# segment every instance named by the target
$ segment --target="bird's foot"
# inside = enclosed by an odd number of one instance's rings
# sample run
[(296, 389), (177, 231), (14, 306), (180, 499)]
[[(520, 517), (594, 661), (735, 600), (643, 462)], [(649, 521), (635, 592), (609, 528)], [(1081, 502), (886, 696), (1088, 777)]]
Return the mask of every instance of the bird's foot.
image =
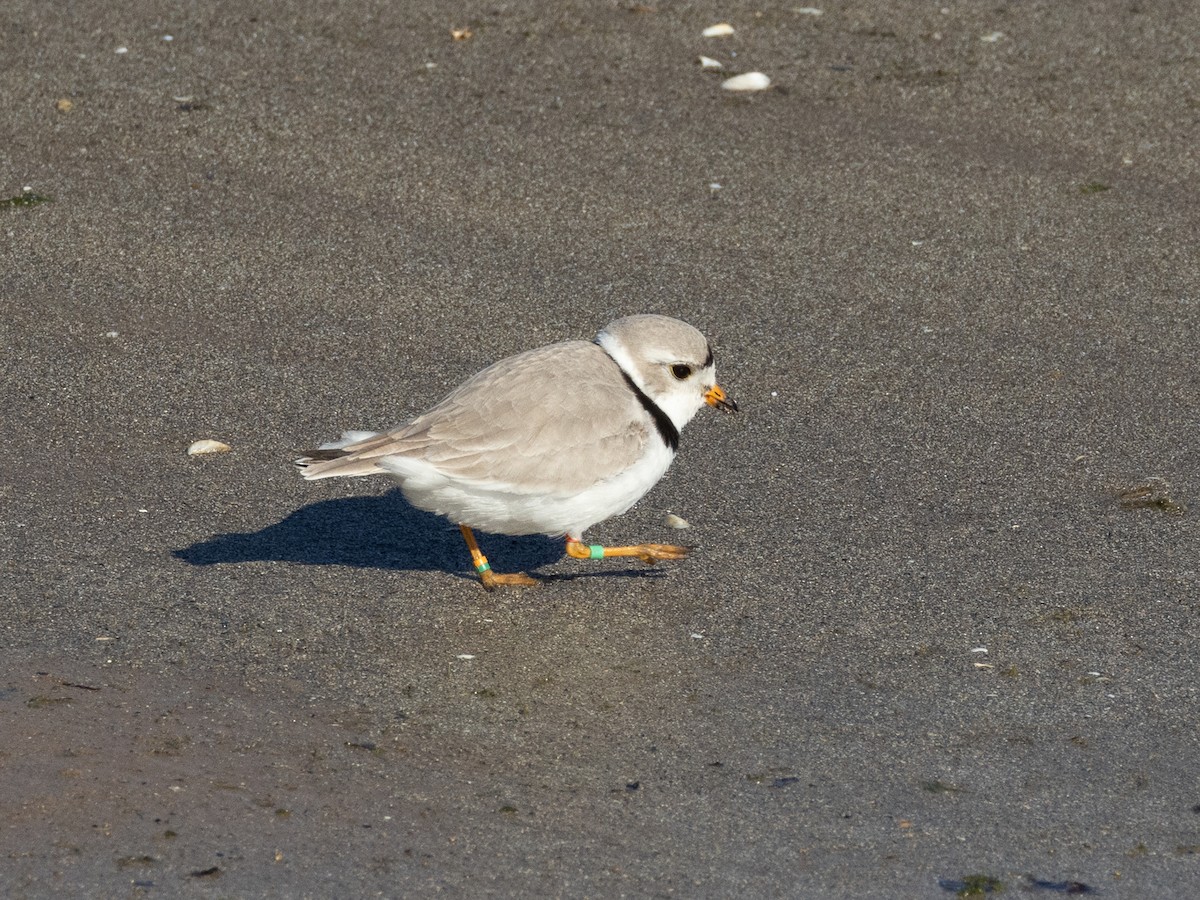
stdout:
[(460, 524), (460, 528), (472, 557), (473, 564), (480, 577), (483, 587), (489, 591), (501, 586), (515, 586), (519, 587), (536, 586), (541, 583), (535, 579), (522, 573), (502, 574), (493, 571), (486, 557), (480, 550), (470, 527)]
[(488, 568), (479, 573), (482, 585), (486, 590), (491, 591), (498, 587), (516, 587), (539, 586), (541, 582), (523, 573), (511, 573), (505, 574), (497, 573)]
[(635, 557), (648, 564), (653, 564), (659, 561), (677, 560), (686, 557), (690, 548), (676, 545), (650, 544), (616, 547), (606, 547), (598, 545), (588, 545), (576, 540), (568, 539), (566, 543), (566, 551), (569, 556), (580, 559), (597, 559), (611, 557)]

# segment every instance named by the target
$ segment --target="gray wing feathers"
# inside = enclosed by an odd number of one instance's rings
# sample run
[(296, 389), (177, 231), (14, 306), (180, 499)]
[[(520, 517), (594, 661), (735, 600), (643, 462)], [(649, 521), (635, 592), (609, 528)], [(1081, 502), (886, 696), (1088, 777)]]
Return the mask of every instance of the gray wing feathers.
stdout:
[(573, 494), (626, 469), (641, 456), (654, 426), (624, 381), (616, 364), (596, 345), (579, 340), (532, 350), (501, 361), (465, 382), (435, 407), (403, 427), (344, 447), (345, 457), (303, 463), (305, 478), (365, 475), (384, 471), (377, 463), (386, 456), (403, 456), (425, 460), (450, 478), (484, 481), (518, 492), (542, 493), (550, 483), (562, 494)]

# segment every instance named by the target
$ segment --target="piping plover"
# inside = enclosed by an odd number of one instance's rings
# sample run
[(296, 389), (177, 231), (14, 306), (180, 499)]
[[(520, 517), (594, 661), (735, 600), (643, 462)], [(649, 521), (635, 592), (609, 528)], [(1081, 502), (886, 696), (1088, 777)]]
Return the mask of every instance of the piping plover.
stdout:
[(679, 320), (657, 315), (637, 315), (614, 320), (591, 342), (579, 340), (548, 345), (501, 360), (466, 381), (430, 410), (387, 433), (350, 432), (295, 461), (306, 479), (387, 474), (397, 480), (406, 499), (415, 507), (448, 517), (459, 525), (484, 587), (538, 584), (526, 574), (496, 574), (478, 548), (472, 529), (511, 535), (538, 534), (566, 537), (566, 554), (582, 559), (632, 555), (647, 563), (684, 557), (688, 548), (655, 544), (614, 547), (584, 544), (583, 533), (592, 525), (628, 510), (663, 476), (676, 453), (682, 428), (706, 404), (731, 413), (738, 407), (715, 382), (712, 350), (701, 332)]

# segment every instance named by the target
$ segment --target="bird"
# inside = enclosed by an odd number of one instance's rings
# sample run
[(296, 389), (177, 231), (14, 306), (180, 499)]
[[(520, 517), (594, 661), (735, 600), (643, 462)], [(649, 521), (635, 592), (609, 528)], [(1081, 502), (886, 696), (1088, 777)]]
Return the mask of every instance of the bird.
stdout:
[(533, 349), (502, 359), (471, 377), (425, 413), (387, 432), (349, 431), (294, 461), (306, 480), (389, 474), (411, 506), (446, 517), (459, 526), (484, 589), (540, 583), (525, 573), (496, 573), (479, 547), (473, 531), (513, 535), (542, 534), (565, 539), (565, 553), (573, 558), (635, 557), (648, 564), (684, 558), (689, 548), (662, 544), (606, 546), (585, 543), (583, 534), (590, 526), (627, 511), (662, 478), (677, 453), (682, 428), (705, 406), (736, 413), (738, 406), (716, 382), (712, 346), (698, 329), (678, 319), (652, 313), (620, 317), (601, 329), (593, 340), (570, 340)]

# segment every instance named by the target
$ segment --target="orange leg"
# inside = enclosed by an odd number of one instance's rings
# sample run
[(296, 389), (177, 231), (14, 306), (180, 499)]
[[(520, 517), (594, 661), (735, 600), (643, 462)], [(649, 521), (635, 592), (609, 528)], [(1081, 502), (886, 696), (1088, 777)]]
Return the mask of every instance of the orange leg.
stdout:
[(616, 547), (607, 547), (585, 544), (581, 541), (568, 537), (566, 541), (566, 551), (569, 556), (579, 559), (597, 559), (611, 557), (636, 557), (649, 565), (662, 560), (675, 560), (685, 558), (690, 548), (673, 545), (650, 544)]
[(494, 573), (491, 568), (486, 558), (479, 548), (471, 528), (465, 525), (459, 525), (472, 557), (474, 566), (479, 575), (484, 588), (490, 591), (499, 586), (537, 586), (540, 582), (523, 573), (505, 574)]

